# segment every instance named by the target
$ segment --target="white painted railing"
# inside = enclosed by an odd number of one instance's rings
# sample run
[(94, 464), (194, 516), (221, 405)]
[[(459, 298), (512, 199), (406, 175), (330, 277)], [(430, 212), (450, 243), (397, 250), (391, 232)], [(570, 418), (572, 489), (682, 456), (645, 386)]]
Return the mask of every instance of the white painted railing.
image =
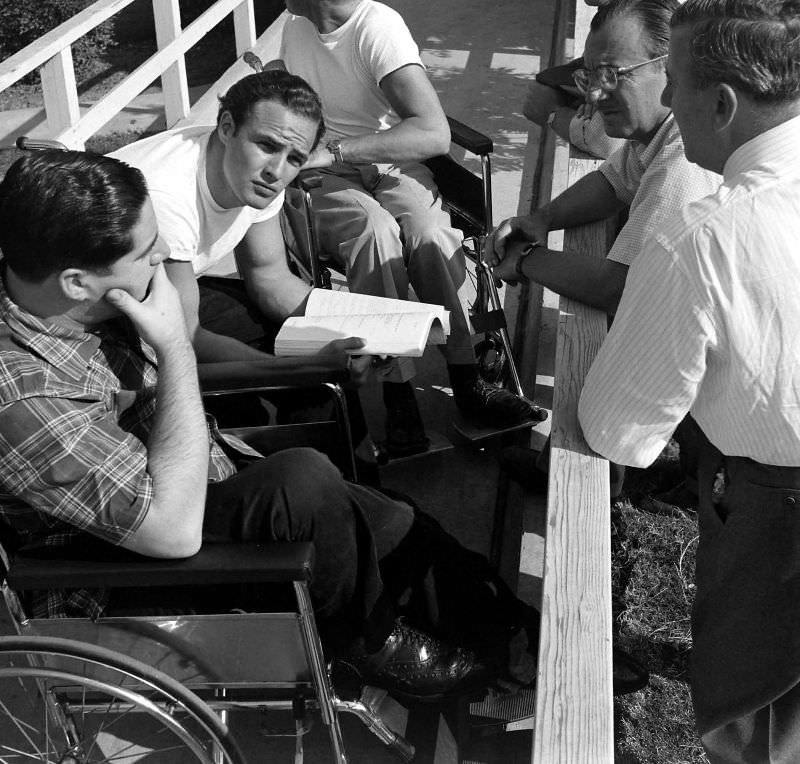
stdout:
[(49, 136), (73, 148), (82, 149), (86, 141), (160, 76), (164, 95), (166, 124), (170, 127), (188, 116), (190, 109), (189, 95), (184, 54), (229, 14), (233, 13), (236, 56), (255, 45), (256, 38), (253, 0), (219, 0), (185, 29), (181, 29), (179, 0), (152, 0), (158, 50), (132, 73), (84, 114), (80, 113), (71, 47), (75, 41), (135, 1), (133, 0), (98, 0), (87, 8), (4, 61), (0, 65), (0, 92), (41, 66), (41, 80)]

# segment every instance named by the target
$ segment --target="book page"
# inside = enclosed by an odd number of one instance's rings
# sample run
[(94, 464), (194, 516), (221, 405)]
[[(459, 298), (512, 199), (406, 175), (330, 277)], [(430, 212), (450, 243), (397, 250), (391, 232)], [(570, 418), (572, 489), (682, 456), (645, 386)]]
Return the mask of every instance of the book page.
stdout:
[(401, 314), (317, 316), (291, 317), (285, 321), (275, 341), (275, 354), (283, 356), (290, 355), (303, 355), (316, 352), (333, 340), (359, 336), (367, 341), (365, 347), (358, 350), (358, 354), (371, 355), (387, 355), (421, 357), (428, 342), (440, 344), (446, 340), (440, 321), (429, 313), (412, 312)]
[(311, 291), (306, 307), (305, 316), (359, 315), (379, 315), (389, 313), (399, 314), (424, 313), (430, 312), (439, 319), (446, 337), (450, 334), (449, 312), (443, 306), (407, 300), (401, 300), (346, 292), (316, 288)]

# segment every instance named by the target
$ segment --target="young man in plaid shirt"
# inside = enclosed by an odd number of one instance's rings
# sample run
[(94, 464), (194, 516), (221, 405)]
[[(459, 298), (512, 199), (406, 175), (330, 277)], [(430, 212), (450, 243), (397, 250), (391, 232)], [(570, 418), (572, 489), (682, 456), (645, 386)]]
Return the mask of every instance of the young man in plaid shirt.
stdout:
[[(162, 242), (142, 172), (113, 158), (68, 151), (45, 151), (17, 160), (0, 185), (0, 244), (3, 254), (0, 288), (0, 519), (15, 532), (18, 547), (80, 547), (83, 551), (116, 546), (151, 557), (178, 558), (195, 554), (203, 543), (245, 540), (307, 540), (315, 544), (316, 565), (310, 593), (324, 633), (337, 636), (334, 650), (366, 681), (407, 697), (431, 699), (485, 683), (488, 671), (471, 650), (449, 645), (397, 618), (396, 602), (415, 577), (446, 575), (457, 581), (474, 573), (473, 598), (482, 592), (511, 618), (503, 625), (508, 639), (525, 610), (510, 594), (500, 602), (499, 583), (484, 560), (464, 549), (422, 513), (371, 488), (345, 482), (330, 461), (314, 449), (292, 448), (264, 458), (243, 454), (234, 464), (222, 449), (218, 430), (207, 423), (201, 400), (194, 353), (177, 292), (165, 274), (163, 261), (170, 253)], [(96, 616), (122, 609), (164, 607), (165, 602), (119, 600), (114, 591), (57, 591), (42, 592), (30, 603), (36, 617)], [(208, 604), (208, 592), (173, 594), (168, 606), (199, 610)], [(468, 607), (449, 633), (463, 633), (474, 619)], [(257, 609), (258, 603), (225, 601), (224, 606)], [(454, 604), (442, 601), (444, 617)]]

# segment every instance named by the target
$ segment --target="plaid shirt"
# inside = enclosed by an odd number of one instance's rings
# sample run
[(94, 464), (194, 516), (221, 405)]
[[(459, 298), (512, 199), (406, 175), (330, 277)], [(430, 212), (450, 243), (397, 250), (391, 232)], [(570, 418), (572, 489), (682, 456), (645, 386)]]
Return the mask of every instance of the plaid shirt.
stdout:
[[(152, 502), (153, 484), (147, 469), (147, 443), (156, 409), (156, 361), (153, 349), (141, 341), (128, 320), (120, 318), (87, 331), (37, 318), (11, 302), (0, 279), (0, 518), (13, 528), (22, 547), (63, 546), (86, 540), (88, 535), (119, 546), (137, 531)], [(53, 590), (34, 594), (31, 615), (39, 617), (99, 616), (108, 599), (103, 591)], [(209, 481), (221, 480), (235, 473), (235, 468), (210, 433)]]
[(618, 199), (629, 206), (627, 221), (616, 238), (607, 256), (611, 260), (630, 266), (634, 259), (643, 251), (645, 244), (662, 225), (686, 205), (713, 193), (718, 189), (722, 179), (720, 175), (703, 169), (686, 159), (682, 139), (676, 122), (671, 112), (647, 145), (631, 140), (609, 157), (598, 169), (612, 186)]

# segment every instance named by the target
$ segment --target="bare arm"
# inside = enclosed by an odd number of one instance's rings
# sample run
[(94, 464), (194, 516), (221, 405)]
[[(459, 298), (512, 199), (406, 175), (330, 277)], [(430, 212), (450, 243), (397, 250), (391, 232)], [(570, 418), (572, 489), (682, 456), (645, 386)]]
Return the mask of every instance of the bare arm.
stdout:
[[(236, 250), (237, 267), (244, 281), (248, 296), (262, 314), (280, 323), (290, 316), (304, 314), (311, 287), (289, 270), (282, 233), (277, 216), (252, 226)], [(319, 351), (319, 355), (336, 355), (350, 370), (351, 381), (356, 385), (362, 385), (369, 377), (371, 357), (367, 356), (349, 358), (349, 353), (356, 351), (365, 344), (359, 337), (333, 341)], [(302, 365), (304, 359), (298, 359), (298, 365)]]
[[(627, 277), (628, 266), (605, 258), (600, 259), (579, 253), (568, 254), (539, 247), (523, 259), (522, 268), (523, 275), (561, 295), (581, 302), (604, 311), (609, 314), (614, 314), (620, 301)], [(515, 283), (518, 277), (516, 267), (519, 255), (526, 245), (516, 244), (507, 249), (505, 258), (492, 270), (495, 276), (510, 283)]]
[[(341, 149), (344, 160), (352, 162), (410, 162), (419, 161), (448, 152), (450, 145), (450, 132), (447, 120), (437, 95), (424, 70), (419, 65), (409, 64), (389, 73), (380, 83), (380, 87), (401, 119), (398, 124), (385, 131), (341, 139)], [(324, 147), (316, 151), (306, 166), (310, 168), (331, 166), (333, 159)]]
[(270, 356), (234, 338), (214, 333), (199, 325), (199, 291), (196, 278), (190, 262), (168, 261), (165, 265), (169, 278), (178, 291), (189, 336), (192, 342), (198, 361), (205, 362), (247, 360), (262, 360)]
[(498, 226), (487, 241), (486, 260), (493, 267), (506, 255), (506, 247), (516, 241), (547, 245), (547, 232), (586, 224), (605, 219), (621, 211), (625, 206), (617, 197), (611, 185), (599, 171), (594, 171), (583, 177), (553, 200), (539, 208), (532, 215), (509, 218)]
[(121, 545), (135, 552), (155, 557), (178, 558), (194, 555), (201, 546), (209, 454), (209, 442), (197, 377), (195, 357), (183, 317), (181, 303), (163, 268), (159, 264), (146, 300), (140, 303), (126, 292), (116, 289), (109, 292), (107, 299), (131, 319), (144, 340), (154, 347), (158, 359), (157, 406), (153, 427), (147, 445), (147, 468), (153, 483), (153, 498), (140, 527)]
[(291, 272), (288, 266), (285, 246), (278, 216), (252, 226), (235, 250), (238, 269), (243, 279), (248, 296), (263, 315), (279, 323), (291, 315), (303, 315), (311, 287)]

